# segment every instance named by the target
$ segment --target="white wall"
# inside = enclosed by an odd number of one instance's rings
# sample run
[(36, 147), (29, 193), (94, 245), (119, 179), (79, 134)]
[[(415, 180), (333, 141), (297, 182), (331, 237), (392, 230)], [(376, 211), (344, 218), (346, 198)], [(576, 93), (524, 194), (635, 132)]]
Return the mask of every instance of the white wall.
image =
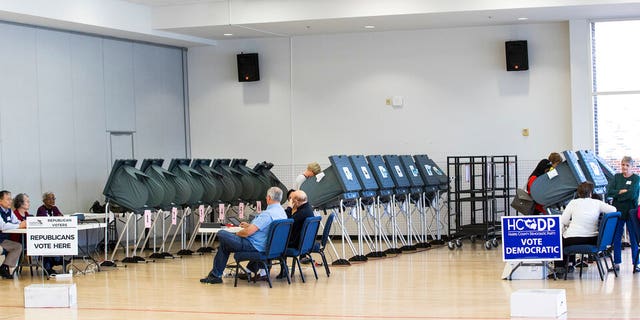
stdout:
[(40, 196), (43, 191), (56, 192), (57, 203), (63, 212), (87, 211), (94, 199), (103, 201), (102, 190), (111, 167), (108, 140), (109, 130), (134, 131), (135, 157), (184, 157), (186, 152), (182, 74), (182, 51), (178, 49), (8, 24), (0, 24), (0, 71), (0, 169), (1, 189), (7, 189), (15, 194), (25, 192), (31, 196), (33, 213), (41, 203)]
[[(300, 165), (314, 160), (326, 163), (326, 156), (334, 154), (413, 154), (424, 153), (441, 162), (449, 155), (514, 154), (525, 160), (537, 160), (552, 151), (571, 149), (571, 92), (569, 60), (569, 28), (567, 23), (498, 26), (294, 37), (290, 41), (281, 38), (254, 40), (220, 41), (217, 47), (191, 48), (189, 55), (190, 110), (193, 155), (212, 157), (247, 157), (252, 162), (268, 159), (279, 165)], [(522, 72), (505, 72), (504, 41), (528, 39), (530, 70)], [(235, 55), (241, 51), (260, 53), (261, 81), (256, 83), (237, 83)], [(401, 108), (385, 107), (385, 98), (403, 95), (405, 103)], [(530, 136), (521, 136), (522, 128), (529, 128)]]
[[(270, 39), (226, 41), (214, 47), (190, 48), (188, 57), (191, 142), (193, 158), (247, 158), (251, 163), (268, 160), (278, 164), (289, 163), (291, 159), (291, 151), (290, 64), (289, 39)], [(260, 82), (237, 82), (236, 54), (241, 53), (259, 52)]]

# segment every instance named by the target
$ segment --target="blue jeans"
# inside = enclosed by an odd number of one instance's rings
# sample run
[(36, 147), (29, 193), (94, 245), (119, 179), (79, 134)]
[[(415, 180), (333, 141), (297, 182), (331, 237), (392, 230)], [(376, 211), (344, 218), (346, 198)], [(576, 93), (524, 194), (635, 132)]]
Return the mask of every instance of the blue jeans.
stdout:
[[(614, 251), (614, 264), (621, 264), (621, 253), (622, 245), (623, 227), (627, 224), (631, 222), (627, 220), (619, 220), (614, 235), (613, 245)], [(636, 236), (634, 230), (628, 227), (627, 228), (629, 235), (630, 242), (632, 253), (632, 259), (635, 258), (638, 252), (638, 244), (636, 240)], [(633, 259), (632, 262), (633, 265)]]
[(217, 277), (222, 277), (224, 270), (226, 267), (230, 253), (235, 252), (257, 252), (248, 239), (237, 236), (236, 234), (221, 230), (216, 234), (220, 244), (213, 261), (213, 268), (210, 273)]

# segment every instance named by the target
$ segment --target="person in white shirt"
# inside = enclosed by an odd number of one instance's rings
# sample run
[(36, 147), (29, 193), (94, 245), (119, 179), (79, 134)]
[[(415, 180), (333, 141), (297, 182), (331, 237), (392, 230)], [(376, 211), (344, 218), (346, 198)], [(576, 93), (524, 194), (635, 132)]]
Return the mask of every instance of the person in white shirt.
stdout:
[(319, 164), (316, 162), (311, 162), (313, 163), (309, 163), (305, 171), (301, 174), (296, 177), (295, 182), (294, 189), (296, 190), (300, 190), (300, 187), (304, 181), (308, 180), (307, 179), (319, 174), (321, 172), (321, 168)]
[[(599, 218), (602, 213), (606, 213), (617, 212), (616, 208), (600, 200), (592, 199), (592, 194), (594, 186), (591, 182), (584, 182), (579, 185), (577, 189), (577, 198), (568, 203), (560, 218), (561, 222), (564, 226), (568, 226), (564, 232), (562, 242), (563, 248), (568, 246), (585, 244), (590, 245), (597, 245), (599, 222)], [(565, 268), (564, 261), (555, 261), (555, 267)], [(570, 259), (574, 262), (575, 256)]]

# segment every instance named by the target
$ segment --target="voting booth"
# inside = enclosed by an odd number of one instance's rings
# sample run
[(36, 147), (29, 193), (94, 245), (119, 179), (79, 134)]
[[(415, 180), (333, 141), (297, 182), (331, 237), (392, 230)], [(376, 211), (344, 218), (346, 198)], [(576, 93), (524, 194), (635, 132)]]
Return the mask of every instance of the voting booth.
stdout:
[(225, 203), (232, 204), (237, 203), (239, 199), (243, 193), (243, 187), (242, 183), (238, 177), (239, 173), (234, 169), (229, 166), (231, 161), (230, 159), (215, 159), (212, 163), (212, 168), (218, 172), (223, 176), (223, 181), (225, 181), (225, 187), (220, 200)]
[[(400, 155), (399, 157), (411, 186), (409, 195), (406, 215), (408, 216), (407, 221), (407, 234), (409, 247), (422, 248), (430, 248), (427, 238), (428, 232), (426, 190), (426, 182), (421, 175), (417, 165), (412, 156), (408, 155)], [(416, 214), (418, 217), (418, 224), (416, 227), (413, 218)]]
[[(151, 235), (153, 242), (153, 252), (149, 257), (153, 259), (162, 258), (174, 258), (171, 254), (166, 251), (165, 244), (171, 230), (171, 226), (167, 227), (167, 221), (171, 216), (171, 212), (175, 210), (177, 213), (177, 207), (176, 203), (185, 203), (189, 197), (190, 192), (187, 188), (186, 183), (175, 175), (162, 167), (164, 159), (144, 159), (139, 169), (153, 179), (163, 187), (164, 192), (164, 196), (159, 206), (156, 207), (155, 217), (151, 231), (147, 236)], [(157, 235), (160, 232), (161, 244), (159, 249), (157, 243)], [(160, 226), (156, 223), (160, 220)], [(147, 238), (143, 247), (146, 245)]]
[(594, 185), (594, 193), (602, 195), (606, 194), (606, 188), (608, 184), (608, 180), (603, 169), (600, 165), (593, 152), (585, 150), (580, 150), (576, 152), (578, 158), (580, 166), (588, 181), (592, 182)]
[[(233, 159), (230, 166), (241, 174), (240, 177), (243, 187), (243, 192), (241, 195), (241, 199), (248, 202), (263, 201), (270, 186), (268, 180), (253, 170), (246, 166), (247, 162), (247, 159)], [(281, 190), (286, 194), (286, 189)]]
[(594, 183), (594, 193), (599, 194), (605, 194), (608, 182), (615, 175), (615, 171), (603, 160), (597, 157), (593, 152), (583, 150), (576, 152), (568, 150), (563, 152), (565, 160), (553, 170), (545, 174), (538, 177), (533, 183), (530, 190), (532, 198), (537, 202), (546, 207), (557, 205), (563, 205), (573, 199), (578, 185), (587, 181)]
[(434, 243), (443, 244), (442, 237), (442, 232), (445, 228), (442, 222), (441, 215), (441, 210), (444, 203), (442, 197), (449, 187), (449, 179), (445, 172), (441, 170), (437, 164), (426, 155), (414, 155), (415, 164), (425, 184), (425, 202), (428, 207), (427, 210), (430, 214), (430, 219), (427, 226), (427, 231), (430, 235)]
[[(380, 212), (379, 217), (380, 221), (380, 225), (386, 225), (393, 226), (396, 213), (395, 210), (395, 191), (396, 185), (394, 180), (391, 176), (390, 170), (381, 155), (368, 155), (367, 159), (375, 179), (379, 186), (379, 191)], [(385, 250), (385, 254), (398, 254), (402, 252), (399, 247), (396, 235), (393, 227), (391, 233), (385, 228), (380, 228), (381, 235), (387, 245), (387, 249)]]
[(314, 209), (331, 210), (336, 212), (336, 222), (341, 230), (342, 240), (342, 254), (341, 258), (333, 262), (335, 265), (347, 265), (350, 263), (346, 259), (345, 247), (348, 245), (352, 252), (354, 257), (361, 258), (358, 252), (352, 242), (345, 224), (345, 214), (357, 217), (358, 203), (359, 193), (362, 189), (352, 165), (347, 156), (341, 155), (337, 156), (335, 155), (328, 157), (331, 165), (319, 174), (306, 180), (300, 187), (308, 196), (309, 202)]
[[(372, 169), (366, 159), (363, 155), (351, 155), (349, 158), (362, 188), (360, 196), (360, 204), (357, 208), (360, 210), (357, 221), (358, 227), (358, 250), (360, 256), (369, 257), (385, 257), (386, 255), (382, 249), (383, 235), (382, 225), (380, 222), (380, 201), (379, 192), (380, 190)], [(363, 241), (371, 248), (371, 252), (364, 255)], [(367, 225), (373, 225), (373, 230), (368, 230)]]
[[(287, 188), (271, 170), (275, 166), (271, 163), (265, 161), (257, 163), (252, 170), (262, 177), (269, 187), (277, 187), (281, 189), (286, 194)], [(264, 199), (266, 194), (266, 191), (259, 200), (263, 202), (263, 207), (265, 207)], [(283, 204), (288, 200), (283, 196), (282, 202)]]

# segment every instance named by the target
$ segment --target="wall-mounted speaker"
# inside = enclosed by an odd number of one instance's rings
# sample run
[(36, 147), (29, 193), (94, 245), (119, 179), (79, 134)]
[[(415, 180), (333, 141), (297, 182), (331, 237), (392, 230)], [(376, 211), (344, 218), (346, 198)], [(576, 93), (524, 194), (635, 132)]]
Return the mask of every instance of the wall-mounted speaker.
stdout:
[(259, 81), (260, 79), (258, 59), (258, 53), (242, 53), (237, 55), (238, 81), (241, 82), (246, 82)]
[(505, 42), (506, 61), (506, 65), (507, 71), (523, 71), (529, 69), (527, 40), (521, 40), (517, 41), (509, 41)]

